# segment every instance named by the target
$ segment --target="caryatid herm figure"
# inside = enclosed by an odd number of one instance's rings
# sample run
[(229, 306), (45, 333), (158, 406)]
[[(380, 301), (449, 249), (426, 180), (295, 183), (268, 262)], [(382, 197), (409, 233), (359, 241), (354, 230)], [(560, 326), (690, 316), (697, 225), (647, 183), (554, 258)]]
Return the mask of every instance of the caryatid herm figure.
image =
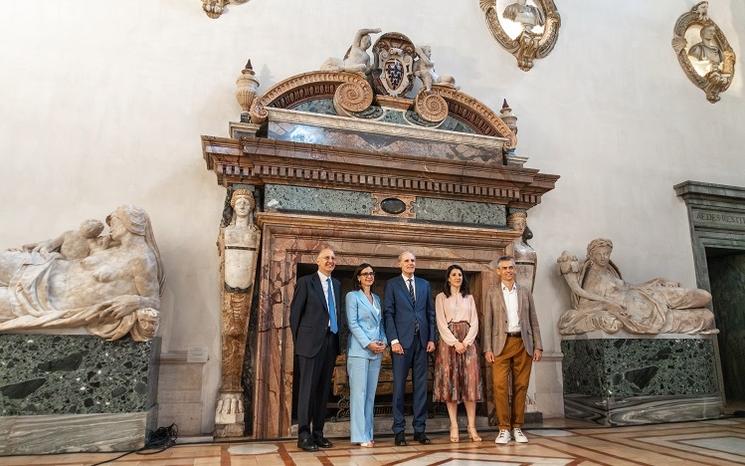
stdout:
[(230, 224), (221, 230), (219, 243), (224, 281), (222, 296), (222, 376), (215, 418), (215, 435), (221, 437), (242, 436), (244, 432), (244, 409), (241, 379), (247, 334), (248, 330), (247, 326), (252, 297), (261, 232), (252, 220), (256, 205), (254, 197), (250, 190), (238, 189), (233, 192), (230, 203), (234, 211)]
[(537, 252), (526, 242), (533, 237), (532, 233), (527, 226), (527, 214), (523, 211), (517, 211), (510, 214), (508, 220), (508, 224), (515, 230), (521, 233), (520, 237), (516, 238), (508, 248), (508, 253), (514, 257), (516, 265), (516, 280), (519, 285), (529, 289), (532, 293), (536, 274), (537, 258)]

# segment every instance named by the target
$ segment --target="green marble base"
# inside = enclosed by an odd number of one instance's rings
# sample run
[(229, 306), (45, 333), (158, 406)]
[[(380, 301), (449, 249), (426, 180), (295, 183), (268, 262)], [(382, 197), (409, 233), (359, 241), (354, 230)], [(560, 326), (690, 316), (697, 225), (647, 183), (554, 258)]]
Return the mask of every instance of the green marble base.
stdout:
[(721, 399), (717, 383), (713, 341), (712, 337), (671, 336), (591, 339), (567, 339), (562, 341), (565, 416), (589, 420), (605, 425), (625, 425), (716, 418), (721, 413)]
[[(142, 343), (135, 342), (128, 338), (112, 342), (91, 335), (0, 334), (0, 445), (6, 445), (0, 452), (7, 454), (29, 453), (25, 446), (20, 450), (7, 450), (11, 438), (22, 435), (20, 430), (35, 425), (45, 432), (45, 442), (32, 453), (51, 453), (65, 451), (110, 451), (145, 443), (146, 427), (154, 428), (160, 339)], [(89, 450), (86, 446), (92, 441), (90, 436), (68, 435), (67, 430), (85, 432), (82, 427), (90, 424), (91, 415), (101, 415), (95, 422), (97, 432), (105, 432), (111, 440), (97, 439), (95, 448)], [(60, 425), (59, 436), (55, 434), (54, 425)], [(62, 426), (73, 426), (66, 430)]]

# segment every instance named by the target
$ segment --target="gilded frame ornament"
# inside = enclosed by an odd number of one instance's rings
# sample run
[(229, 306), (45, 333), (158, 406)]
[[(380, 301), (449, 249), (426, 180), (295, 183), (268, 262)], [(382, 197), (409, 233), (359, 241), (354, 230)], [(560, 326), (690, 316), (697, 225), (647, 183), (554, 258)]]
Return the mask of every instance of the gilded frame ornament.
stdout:
[[(694, 6), (691, 10), (680, 16), (675, 24), (672, 45), (682, 69), (691, 82), (704, 91), (709, 102), (714, 103), (720, 100), (719, 94), (727, 90), (731, 83), (734, 76), (735, 54), (726, 37), (717, 24), (708, 17), (708, 1), (702, 1)], [(698, 29), (701, 41), (691, 45), (686, 37), (691, 29)]]
[(205, 13), (212, 19), (216, 19), (220, 17), (224, 11), (226, 6), (230, 4), (242, 4), (247, 2), (249, 0), (202, 0), (202, 8)]
[(511, 38), (500, 23), (499, 14), (497, 10), (496, 0), (479, 0), (480, 9), (484, 12), (488, 29), (494, 38), (509, 52), (515, 57), (519, 68), (524, 71), (529, 71), (533, 66), (535, 58), (544, 58), (552, 51), (557, 41), (561, 20), (558, 10), (553, 0), (533, 0), (537, 6), (528, 5), (526, 0), (519, 0), (507, 6), (505, 12), (513, 6), (523, 10), (542, 23), (543, 30), (540, 34), (533, 31), (528, 27), (531, 23), (516, 17), (514, 22), (519, 22), (523, 25), (523, 29), (516, 38)]

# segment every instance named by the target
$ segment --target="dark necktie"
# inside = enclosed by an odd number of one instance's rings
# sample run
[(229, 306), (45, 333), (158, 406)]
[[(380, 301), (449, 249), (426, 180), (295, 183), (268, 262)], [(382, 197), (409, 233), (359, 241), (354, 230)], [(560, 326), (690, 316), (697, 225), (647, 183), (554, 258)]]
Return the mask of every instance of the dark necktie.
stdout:
[(408, 286), (408, 290), (410, 297), (415, 304), (416, 300), (413, 285), (413, 279), (409, 279), (407, 280)]
[(327, 301), (329, 313), (330, 329), (332, 333), (336, 334), (338, 331), (336, 316), (335, 301), (333, 291), (333, 286), (330, 278), (327, 278), (327, 284), (328, 294), (327, 292), (328, 297)]

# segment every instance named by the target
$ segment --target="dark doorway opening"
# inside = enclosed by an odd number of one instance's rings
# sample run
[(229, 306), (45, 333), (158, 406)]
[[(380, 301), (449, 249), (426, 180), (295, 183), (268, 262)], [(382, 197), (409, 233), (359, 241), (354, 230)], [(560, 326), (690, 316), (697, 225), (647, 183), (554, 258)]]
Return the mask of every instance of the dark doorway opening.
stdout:
[[(344, 395), (340, 395), (337, 377), (346, 378), (346, 356), (349, 334), (344, 323), (340, 339), (342, 355), (337, 361), (337, 370), (334, 375), (335, 379), (335, 385), (329, 398), (327, 414), (327, 420), (338, 421), (346, 420), (348, 416), (348, 401)], [(385, 358), (379, 379), (375, 403), (375, 416), (391, 417), (392, 370)], [(373, 293), (377, 294), (383, 303), (385, 285), (388, 280), (401, 274), (401, 270), (397, 268), (374, 267), (376, 275), (373, 287)], [(341, 283), (342, 299), (342, 307), (347, 293), (354, 290), (353, 275), (356, 266), (337, 265), (333, 274)], [(445, 278), (445, 270), (417, 269), (415, 275), (430, 281), (433, 301), (436, 295), (441, 292)], [(447, 415), (444, 403), (431, 403), (433, 366), (434, 356), (430, 360), (430, 384), (428, 389), (429, 409), (429, 417)], [(297, 264), (297, 277), (309, 274), (316, 273), (318, 267), (314, 264)], [(297, 379), (293, 379), (292, 422), (296, 422), (297, 404)], [(406, 415), (411, 415), (412, 393), (407, 393), (405, 400)], [(466, 276), (471, 284), (475, 280), (477, 273), (473, 272), (466, 272)], [(345, 313), (341, 312), (339, 318), (346, 319)], [(480, 302), (476, 292), (473, 297)]]
[(745, 405), (745, 336), (745, 250), (718, 248), (706, 248), (707, 265), (713, 301), (713, 310), (716, 317), (717, 327), (720, 331), (718, 341), (724, 388), (728, 407), (736, 405), (741, 407)]

